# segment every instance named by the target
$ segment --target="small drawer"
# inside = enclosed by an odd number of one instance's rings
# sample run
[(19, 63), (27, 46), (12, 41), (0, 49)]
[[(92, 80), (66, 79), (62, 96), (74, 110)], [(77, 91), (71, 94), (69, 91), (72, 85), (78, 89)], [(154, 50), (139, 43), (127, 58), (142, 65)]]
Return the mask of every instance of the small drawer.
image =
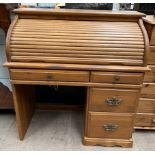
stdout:
[(155, 114), (151, 113), (153, 114), (149, 113), (151, 114), (141, 113), (137, 113), (136, 116), (135, 122), (135, 126), (146, 127), (155, 127)]
[(144, 98), (155, 98), (155, 83), (143, 83), (143, 85), (141, 91), (141, 97)]
[(123, 112), (121, 113), (130, 112), (135, 112), (135, 111), (137, 107), (138, 102), (138, 98), (140, 91), (136, 89), (109, 89), (95, 88), (91, 88), (90, 91), (90, 97), (89, 110), (91, 111), (95, 111), (112, 112)]
[(18, 69), (11, 69), (10, 75), (12, 80), (21, 80), (38, 81), (71, 81), (88, 82), (89, 80), (89, 72), (85, 71), (74, 71), (58, 70), (38, 70), (22, 69), (24, 70)]
[(155, 113), (155, 99), (140, 98), (137, 111), (139, 113)]
[(132, 114), (124, 114), (126, 115), (118, 114), (102, 113), (98, 112), (89, 112), (88, 117), (88, 123), (87, 132), (87, 136), (91, 138), (101, 138), (122, 139), (129, 139), (132, 137), (133, 125), (133, 118), (134, 118)]
[(90, 81), (93, 82), (111, 83), (118, 84), (116, 83), (124, 84), (122, 83), (127, 84), (141, 84), (143, 81), (143, 73), (129, 73), (113, 72), (91, 72), (91, 74)]
[[(151, 70), (145, 73), (144, 78), (144, 82), (151, 83), (155, 83), (155, 65), (148, 65), (148, 66)], [(155, 61), (155, 60), (154, 59), (154, 61)]]

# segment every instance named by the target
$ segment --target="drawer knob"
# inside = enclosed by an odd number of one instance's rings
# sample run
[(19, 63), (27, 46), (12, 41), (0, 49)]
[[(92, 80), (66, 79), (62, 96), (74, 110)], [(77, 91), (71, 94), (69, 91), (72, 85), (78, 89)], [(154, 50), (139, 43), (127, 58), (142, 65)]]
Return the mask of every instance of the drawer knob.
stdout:
[(107, 98), (105, 101), (105, 103), (111, 106), (115, 106), (119, 105), (122, 101), (123, 100), (115, 97), (111, 97), (113, 98)]
[(117, 83), (120, 79), (120, 77), (118, 76), (114, 76), (114, 78), (113, 83)]
[(52, 78), (52, 75), (48, 75), (47, 78), (48, 81), (52, 80), (53, 76)]
[(118, 127), (118, 125), (116, 124), (111, 123), (103, 125), (103, 128), (107, 131), (111, 132), (115, 131)]

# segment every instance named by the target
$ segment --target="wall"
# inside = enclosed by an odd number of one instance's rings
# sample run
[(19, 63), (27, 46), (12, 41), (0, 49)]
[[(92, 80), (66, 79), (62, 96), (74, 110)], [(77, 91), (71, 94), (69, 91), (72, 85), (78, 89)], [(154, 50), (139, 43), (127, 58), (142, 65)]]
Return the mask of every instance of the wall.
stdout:
[(9, 73), (7, 68), (5, 68), (2, 66), (5, 61), (6, 61), (5, 46), (5, 35), (2, 29), (0, 29), (0, 82), (7, 86), (11, 91), (11, 87), (9, 79)]

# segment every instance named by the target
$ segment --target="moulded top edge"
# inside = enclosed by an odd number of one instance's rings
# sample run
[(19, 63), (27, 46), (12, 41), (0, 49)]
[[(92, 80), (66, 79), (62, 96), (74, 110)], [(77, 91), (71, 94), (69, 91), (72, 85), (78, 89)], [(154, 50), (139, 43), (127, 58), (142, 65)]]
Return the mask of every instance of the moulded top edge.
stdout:
[(144, 17), (145, 15), (145, 14), (135, 11), (120, 11), (104, 10), (91, 10), (75, 9), (50, 9), (34, 8), (18, 8), (20, 9), (15, 9), (14, 11), (15, 13), (21, 15), (19, 14), (24, 15), (64, 15), (77, 16), (75, 15), (80, 16), (95, 16), (102, 17), (106, 16), (111, 17), (109, 16), (114, 17)]

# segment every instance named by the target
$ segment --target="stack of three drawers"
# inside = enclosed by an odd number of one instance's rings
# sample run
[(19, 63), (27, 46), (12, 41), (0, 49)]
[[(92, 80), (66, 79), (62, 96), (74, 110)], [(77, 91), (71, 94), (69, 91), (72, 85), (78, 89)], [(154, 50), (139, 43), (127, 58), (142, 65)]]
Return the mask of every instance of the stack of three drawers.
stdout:
[(139, 85), (140, 85), (143, 79), (143, 73), (138, 73), (116, 72), (91, 72), (90, 80), (91, 82), (107, 84), (107, 83), (112, 84), (112, 88), (105, 88), (93, 87), (89, 88), (87, 105), (86, 112), (86, 125), (84, 142), (87, 144), (92, 145), (117, 146), (115, 145), (126, 147), (132, 147), (132, 135), (134, 123), (135, 114), (137, 109), (139, 93), (140, 93), (140, 89)]

